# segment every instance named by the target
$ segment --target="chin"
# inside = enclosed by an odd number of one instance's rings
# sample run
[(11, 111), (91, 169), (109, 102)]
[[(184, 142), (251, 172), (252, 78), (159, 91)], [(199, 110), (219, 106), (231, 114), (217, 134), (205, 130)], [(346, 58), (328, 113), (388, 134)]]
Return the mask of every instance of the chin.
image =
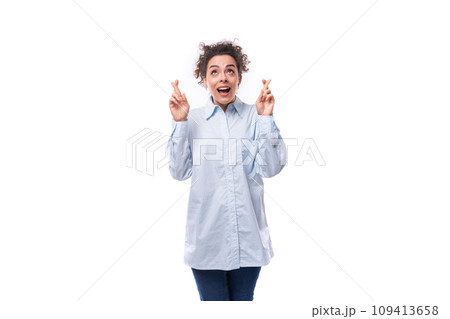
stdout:
[(216, 101), (219, 101), (225, 103), (230, 103), (235, 99), (235, 95), (232, 95), (224, 97), (220, 95), (215, 97)]

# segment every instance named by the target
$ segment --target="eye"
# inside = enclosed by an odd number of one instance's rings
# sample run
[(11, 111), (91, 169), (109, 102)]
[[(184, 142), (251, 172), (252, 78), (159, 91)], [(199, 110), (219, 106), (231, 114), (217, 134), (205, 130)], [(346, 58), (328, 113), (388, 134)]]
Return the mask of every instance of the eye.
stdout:
[(212, 74), (217, 73), (217, 72), (218, 71), (214, 70), (210, 73)]
[(234, 73), (234, 70), (230, 69), (228, 71), (232, 73)]

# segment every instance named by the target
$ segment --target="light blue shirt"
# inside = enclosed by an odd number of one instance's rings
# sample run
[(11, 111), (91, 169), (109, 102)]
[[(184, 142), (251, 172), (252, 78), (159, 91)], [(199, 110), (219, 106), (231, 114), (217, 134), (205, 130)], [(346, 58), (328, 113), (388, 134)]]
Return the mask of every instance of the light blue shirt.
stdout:
[(226, 112), (213, 103), (213, 99), (210, 95), (204, 107), (191, 109), (187, 121), (176, 122), (172, 119), (173, 129), (167, 147), (170, 157), (169, 170), (173, 178), (180, 180), (191, 178), (191, 187), (187, 213), (184, 252), (184, 264), (196, 269), (209, 269), (232, 270), (241, 267), (266, 266), (274, 255), (265, 213), (263, 178), (271, 177), (279, 173), (286, 164), (286, 147), (272, 116), (258, 116), (255, 105), (244, 104), (236, 95), (235, 102), (228, 105)]

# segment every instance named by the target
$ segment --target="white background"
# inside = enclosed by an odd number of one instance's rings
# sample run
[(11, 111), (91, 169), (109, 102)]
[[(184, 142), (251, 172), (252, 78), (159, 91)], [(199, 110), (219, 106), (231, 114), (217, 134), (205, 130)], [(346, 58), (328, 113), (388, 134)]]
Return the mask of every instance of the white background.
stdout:
[[(250, 318), (311, 318), (312, 307), (351, 306), (371, 312), (371, 305), (440, 305), (440, 318), (449, 317), (449, 160), (449, 91), (450, 83), (449, 8), (445, 1), (183, 1), (64, 1), (11, 1), (0, 4), (0, 137), (1, 141), (0, 264), (0, 318)], [(152, 176), (126, 166), (126, 139), (146, 127), (169, 135), (171, 118), (168, 103), (172, 80), (178, 79), (193, 108), (202, 106), (208, 94), (192, 75), (200, 41), (208, 43), (237, 38), (252, 62), (237, 95), (252, 104), (262, 87), (261, 78), (270, 78), (276, 101), (274, 116), (284, 138), (314, 139), (327, 165), (318, 167), (312, 160), (299, 167), (291, 163), (276, 177), (266, 180), (266, 209), (275, 255), (270, 264), (262, 268), (252, 303), (201, 303), (190, 268), (183, 264), (184, 226), (190, 181), (173, 181), (166, 167)]]

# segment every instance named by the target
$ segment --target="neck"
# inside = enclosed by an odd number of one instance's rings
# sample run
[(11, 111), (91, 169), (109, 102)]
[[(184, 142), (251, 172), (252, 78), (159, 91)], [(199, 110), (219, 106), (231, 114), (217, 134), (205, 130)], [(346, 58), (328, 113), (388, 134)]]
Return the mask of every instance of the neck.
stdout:
[(228, 105), (234, 103), (236, 100), (236, 95), (233, 100), (234, 101), (232, 101), (229, 103), (225, 105), (223, 104), (218, 103), (218, 102), (213, 99), (214, 100), (214, 104), (220, 106), (222, 108), (224, 112), (226, 112)]

